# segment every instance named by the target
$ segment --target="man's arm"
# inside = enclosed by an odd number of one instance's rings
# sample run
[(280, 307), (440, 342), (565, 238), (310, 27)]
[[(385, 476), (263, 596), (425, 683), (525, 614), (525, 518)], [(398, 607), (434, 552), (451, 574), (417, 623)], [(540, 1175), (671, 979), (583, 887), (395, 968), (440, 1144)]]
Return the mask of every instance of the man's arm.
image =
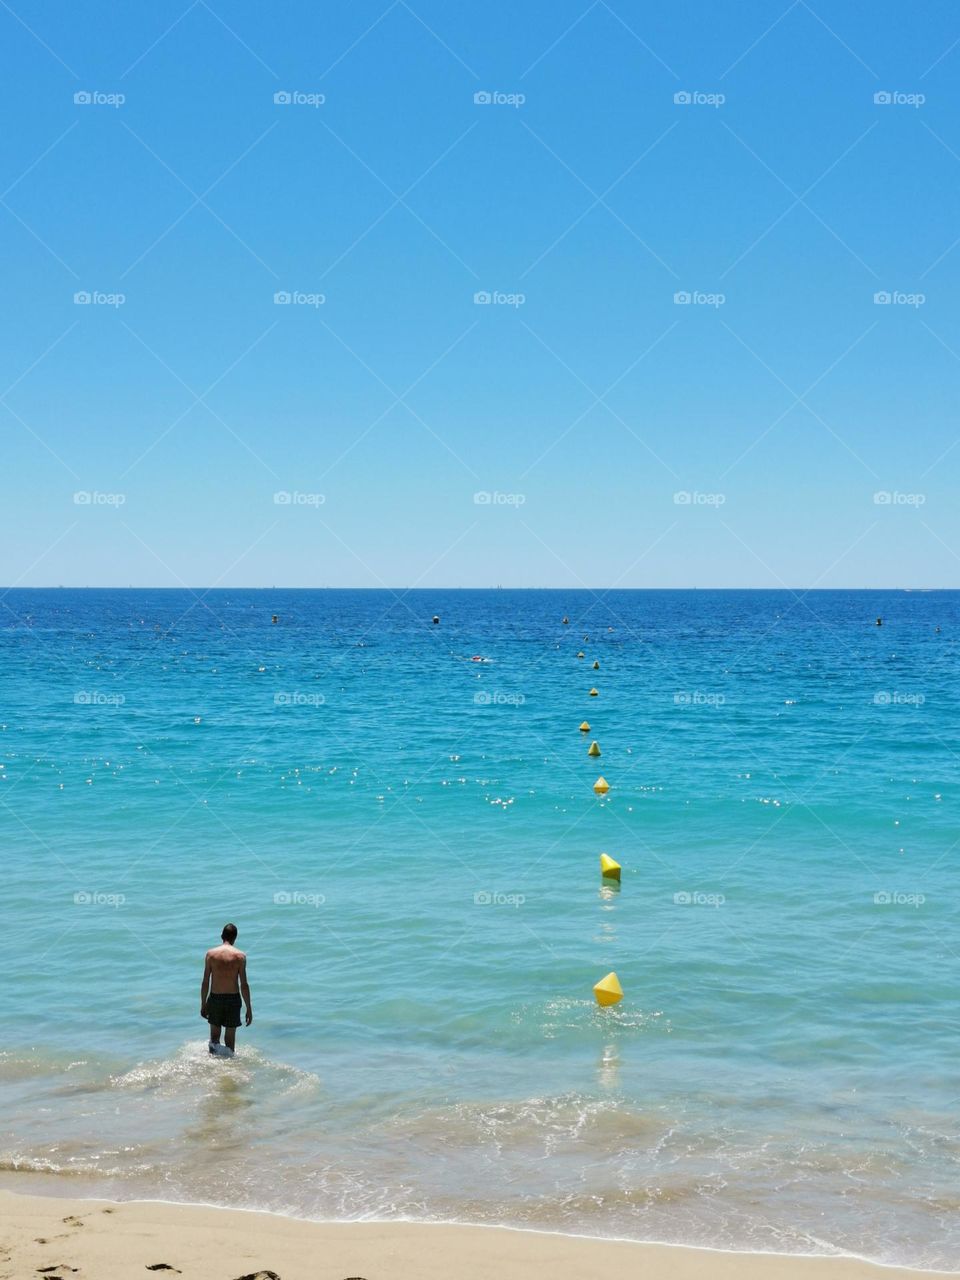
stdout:
[(200, 1000), (200, 1016), (206, 1019), (207, 1011), (207, 998), (212, 977), (212, 971), (209, 954), (205, 955), (205, 963), (201, 987)]
[(239, 976), (241, 995), (246, 1007), (245, 1020), (245, 1026), (251, 1025), (253, 1018), (251, 995), (247, 978), (246, 965), (246, 955), (240, 960)]

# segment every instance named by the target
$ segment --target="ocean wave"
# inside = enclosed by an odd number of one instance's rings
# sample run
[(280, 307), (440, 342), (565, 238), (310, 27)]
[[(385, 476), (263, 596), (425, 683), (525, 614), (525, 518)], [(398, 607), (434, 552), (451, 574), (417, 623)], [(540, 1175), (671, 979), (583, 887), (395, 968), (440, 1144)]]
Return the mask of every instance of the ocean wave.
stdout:
[(285, 1090), (307, 1090), (320, 1087), (320, 1078), (315, 1074), (290, 1065), (274, 1061), (255, 1048), (247, 1048), (232, 1058), (213, 1057), (204, 1044), (191, 1041), (184, 1044), (170, 1057), (142, 1063), (122, 1073), (111, 1075), (108, 1083), (110, 1087), (125, 1089), (151, 1089), (174, 1090), (196, 1086), (207, 1087), (215, 1086), (225, 1079), (239, 1084), (262, 1083)]

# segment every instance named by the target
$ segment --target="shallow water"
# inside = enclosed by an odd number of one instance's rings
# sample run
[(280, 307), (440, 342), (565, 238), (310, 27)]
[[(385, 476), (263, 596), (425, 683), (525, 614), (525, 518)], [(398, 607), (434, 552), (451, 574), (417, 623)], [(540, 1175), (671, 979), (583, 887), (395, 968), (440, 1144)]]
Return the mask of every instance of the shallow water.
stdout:
[[(0, 612), (0, 821), (6, 868), (0, 943), (7, 985), (0, 1077), (0, 1171), (4, 1185), (226, 1203), (326, 1218), (399, 1217), (497, 1222), (614, 1236), (805, 1252), (848, 1251), (891, 1262), (955, 1269), (958, 1252), (956, 921), (959, 593), (233, 591), (10, 591)], [(256, 1019), (233, 1061), (211, 1060), (197, 1006), (203, 952), (232, 917), (249, 955)], [(627, 994), (616, 1009), (597, 1010), (589, 988), (615, 968)], [(600, 885), (601, 849), (624, 864), (620, 891)], [(603, 801), (591, 789), (601, 771), (613, 788)]]

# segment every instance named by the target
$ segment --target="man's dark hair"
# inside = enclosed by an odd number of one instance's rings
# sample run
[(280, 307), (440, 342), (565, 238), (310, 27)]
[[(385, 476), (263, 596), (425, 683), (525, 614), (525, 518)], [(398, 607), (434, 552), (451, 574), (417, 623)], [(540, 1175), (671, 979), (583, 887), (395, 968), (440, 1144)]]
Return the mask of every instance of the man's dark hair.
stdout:
[(221, 935), (222, 940), (231, 945), (235, 942), (238, 932), (237, 926), (232, 923), (227, 923), (223, 928)]

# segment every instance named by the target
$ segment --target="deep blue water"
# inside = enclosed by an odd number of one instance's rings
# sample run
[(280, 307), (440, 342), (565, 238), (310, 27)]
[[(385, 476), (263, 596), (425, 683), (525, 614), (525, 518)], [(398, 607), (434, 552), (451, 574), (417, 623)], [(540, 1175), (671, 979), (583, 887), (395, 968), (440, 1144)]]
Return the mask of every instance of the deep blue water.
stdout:
[[(0, 1156), (7, 1186), (262, 1206), (307, 1216), (454, 1219), (746, 1248), (852, 1252), (887, 1261), (954, 1268), (959, 1248), (957, 914), (960, 593), (731, 591), (12, 591), (0, 598), (0, 826), (5, 874), (0, 937), (5, 990), (0, 1085)], [(198, 1008), (203, 953), (231, 918), (248, 953), (256, 1019), (233, 1063), (208, 1059)], [(613, 968), (627, 993), (615, 1009), (597, 1010), (590, 987)], [(600, 883), (601, 850), (623, 863), (620, 891)], [(603, 800), (591, 788), (601, 772), (612, 788)]]

